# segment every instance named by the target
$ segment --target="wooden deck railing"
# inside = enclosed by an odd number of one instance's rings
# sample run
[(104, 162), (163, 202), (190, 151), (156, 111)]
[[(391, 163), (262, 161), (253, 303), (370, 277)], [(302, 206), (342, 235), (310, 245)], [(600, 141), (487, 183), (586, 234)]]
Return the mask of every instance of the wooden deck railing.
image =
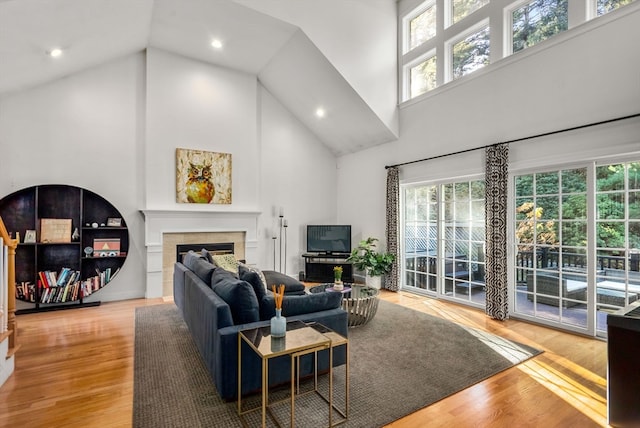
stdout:
[(15, 296), (15, 261), (16, 249), (18, 242), (10, 237), (0, 216), (0, 244), (3, 248), (0, 251), (1, 258), (0, 263), (0, 311), (2, 315), (0, 329), (0, 337), (7, 333), (9, 334), (9, 351), (10, 353), (17, 349), (17, 326), (15, 314), (16, 307)]

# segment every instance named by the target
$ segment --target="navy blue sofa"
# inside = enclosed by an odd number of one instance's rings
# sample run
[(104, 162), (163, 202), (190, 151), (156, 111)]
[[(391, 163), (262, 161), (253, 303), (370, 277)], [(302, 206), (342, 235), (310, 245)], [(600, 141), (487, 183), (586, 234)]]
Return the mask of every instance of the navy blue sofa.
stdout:
[[(272, 293), (264, 293), (264, 285), (259, 283), (254, 272), (244, 272), (241, 268), (239, 277), (211, 263), (197, 253), (188, 253), (181, 262), (177, 262), (174, 267), (174, 300), (188, 327), (220, 396), (226, 401), (237, 398), (238, 334), (240, 330), (268, 326), (275, 310)], [(282, 312), (286, 319), (320, 323), (347, 337), (348, 332), (347, 314), (341, 307), (341, 293), (301, 294), (293, 281), (286, 284), (290, 293), (285, 293)], [(242, 396), (259, 392), (261, 388), (261, 360), (243, 342), (242, 355)], [(274, 386), (289, 383), (291, 370), (289, 356), (283, 356), (271, 359), (269, 371), (269, 385)], [(313, 374), (314, 363), (312, 354), (301, 358), (301, 378)], [(334, 350), (334, 367), (346, 362), (346, 351), (343, 346)], [(328, 351), (321, 351), (318, 357), (319, 372), (327, 371), (329, 358)], [(265, 276), (277, 281), (281, 274), (265, 272)]]

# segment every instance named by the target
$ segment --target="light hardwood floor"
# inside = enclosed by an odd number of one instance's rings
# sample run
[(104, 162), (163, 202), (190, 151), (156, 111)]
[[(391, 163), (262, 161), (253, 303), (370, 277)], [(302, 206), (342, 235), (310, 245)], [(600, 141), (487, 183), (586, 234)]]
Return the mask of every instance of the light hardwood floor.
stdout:
[[(139, 300), (105, 303), (98, 307), (18, 316), (19, 340), (22, 346), (16, 357), (16, 371), (0, 389), (0, 427), (101, 427), (130, 427), (132, 418), (134, 310), (139, 306), (168, 303), (161, 299)], [(382, 292), (383, 299), (434, 315), (478, 328), (543, 349), (543, 354), (393, 423), (390, 428), (420, 427), (589, 427), (606, 426), (606, 343), (514, 320), (499, 322), (488, 319), (482, 311), (407, 293)]]

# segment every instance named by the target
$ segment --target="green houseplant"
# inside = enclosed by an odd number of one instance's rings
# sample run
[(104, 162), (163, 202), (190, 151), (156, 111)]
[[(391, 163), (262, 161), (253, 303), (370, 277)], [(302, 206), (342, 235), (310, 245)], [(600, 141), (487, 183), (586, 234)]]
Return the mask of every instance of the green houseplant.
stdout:
[(378, 240), (377, 238), (370, 237), (359, 242), (358, 247), (354, 248), (347, 260), (353, 264), (357, 269), (366, 273), (368, 282), (368, 277), (380, 277), (390, 272), (396, 257), (392, 254), (387, 252), (378, 252), (376, 248)]

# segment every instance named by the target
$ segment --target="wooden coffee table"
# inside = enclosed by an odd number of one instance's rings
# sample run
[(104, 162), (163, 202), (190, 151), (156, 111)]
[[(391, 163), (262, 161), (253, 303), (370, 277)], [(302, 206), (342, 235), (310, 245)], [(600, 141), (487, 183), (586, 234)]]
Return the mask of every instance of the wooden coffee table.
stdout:
[(369, 322), (375, 315), (377, 311), (379, 300), (379, 290), (375, 288), (364, 286), (366, 285), (345, 283), (343, 291), (337, 291), (333, 290), (333, 283), (324, 283), (310, 288), (309, 293), (334, 292), (340, 292), (343, 294), (342, 307), (348, 314), (348, 326), (351, 327), (361, 326)]

